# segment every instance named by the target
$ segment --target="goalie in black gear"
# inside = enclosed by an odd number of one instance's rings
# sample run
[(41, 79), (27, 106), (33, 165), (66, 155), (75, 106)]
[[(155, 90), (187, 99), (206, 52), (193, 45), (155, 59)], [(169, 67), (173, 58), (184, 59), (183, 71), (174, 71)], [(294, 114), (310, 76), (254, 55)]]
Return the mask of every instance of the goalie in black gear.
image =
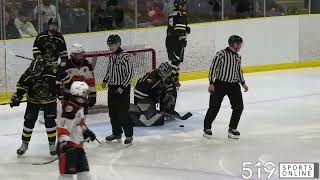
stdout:
[(17, 89), (16, 93), (12, 96), (10, 106), (12, 107), (21, 105), (19, 104), (25, 94), (27, 94), (27, 105), (24, 117), (24, 126), (22, 134), (22, 143), (21, 147), (17, 151), (17, 155), (23, 155), (28, 148), (29, 143), (32, 135), (33, 129), (37, 120), (40, 109), (42, 108), (44, 112), (45, 125), (46, 127), (49, 144), (50, 154), (55, 156), (56, 152), (55, 146), (56, 138), (56, 122), (55, 122), (57, 111), (57, 107), (56, 98), (61, 90), (57, 88), (62, 86), (57, 86), (56, 81), (60, 81), (66, 86), (71, 86), (71, 79), (69, 75), (65, 72), (57, 71), (55, 65), (51, 64), (39, 57), (35, 60), (33, 60), (30, 66), (24, 73), (19, 80), (17, 84)]
[(169, 61), (172, 61), (171, 62), (173, 69), (173, 76), (176, 86), (178, 87), (180, 86), (179, 77), (179, 73), (180, 69), (179, 66), (184, 60), (184, 50), (187, 44), (187, 35), (190, 34), (190, 27), (188, 27), (188, 20), (186, 10), (186, 0), (175, 0), (174, 2), (175, 10), (169, 14), (168, 21), (167, 30), (166, 45)]
[[(134, 103), (135, 105), (130, 108), (129, 113), (129, 118), (135, 126), (159, 126), (164, 124), (165, 118), (163, 112), (170, 114), (175, 113), (174, 109), (175, 105), (176, 94), (176, 90), (172, 76), (172, 66), (168, 63), (162, 63), (159, 68), (148, 73), (143, 77), (139, 79), (136, 85), (134, 95)], [(160, 103), (160, 111), (157, 110), (156, 105), (158, 103)]]

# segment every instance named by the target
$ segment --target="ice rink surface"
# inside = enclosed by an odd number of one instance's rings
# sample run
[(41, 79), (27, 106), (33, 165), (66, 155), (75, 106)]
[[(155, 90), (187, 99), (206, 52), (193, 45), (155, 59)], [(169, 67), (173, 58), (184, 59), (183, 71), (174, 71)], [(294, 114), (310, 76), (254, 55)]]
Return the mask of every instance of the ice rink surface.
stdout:
[[(99, 145), (94, 142), (86, 145), (86, 149), (92, 174), (96, 180), (216, 180), (241, 179), (242, 171), (242, 162), (246, 161), (266, 163), (270, 161), (276, 164), (280, 162), (294, 162), (298, 161), (320, 162), (320, 68), (314, 68), (249, 74), (245, 75), (250, 91), (244, 94), (245, 108), (239, 127), (241, 134), (241, 140), (232, 140), (227, 138), (228, 125), (231, 112), (227, 96), (221, 110), (213, 126), (214, 139), (209, 140), (202, 137), (202, 127), (204, 116), (208, 107), (209, 95), (207, 91), (208, 80), (202, 80), (183, 82), (178, 98), (177, 111), (182, 113), (190, 111), (195, 115), (186, 121), (179, 121), (169, 122), (162, 127), (142, 128), (135, 128), (134, 144), (129, 147), (119, 144), (105, 144)], [(37, 123), (28, 151), (24, 156), (18, 159), (16, 155), (16, 149), (20, 146), (21, 140), (20, 136), (23, 126), (23, 115), (26, 104), (22, 104), (19, 108), (12, 109), (8, 106), (0, 106), (0, 180), (56, 180), (58, 176), (58, 166), (57, 162), (46, 165), (36, 166), (30, 164), (34, 162), (44, 162), (52, 159), (49, 155), (48, 145), (44, 125)], [(111, 132), (108, 114), (90, 115), (87, 120), (88, 124), (101, 140)], [(262, 170), (261, 179), (265, 179), (266, 174)], [(271, 179), (278, 179), (277, 171)], [(257, 179), (257, 171), (254, 171), (254, 179)], [(178, 126), (185, 125), (184, 129)]]

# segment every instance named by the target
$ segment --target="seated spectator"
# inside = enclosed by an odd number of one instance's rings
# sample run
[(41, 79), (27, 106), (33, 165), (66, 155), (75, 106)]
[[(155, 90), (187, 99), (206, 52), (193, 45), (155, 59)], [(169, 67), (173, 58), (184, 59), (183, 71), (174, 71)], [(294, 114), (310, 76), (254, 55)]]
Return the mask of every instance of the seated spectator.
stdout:
[(24, 11), (19, 11), (18, 14), (19, 15), (15, 18), (14, 23), (19, 32), (20, 36), (23, 37), (32, 37), (37, 36), (38, 33), (37, 32), (33, 25), (29, 20), (28, 14)]
[(112, 13), (113, 19), (114, 20), (114, 24), (115, 28), (123, 28), (124, 26), (124, 12), (122, 8), (120, 6), (118, 2), (118, 0), (109, 0), (107, 4), (108, 10), (109, 8)]
[(52, 0), (42, 0), (42, 4), (40, 5), (40, 12), (37, 11), (39, 11), (39, 7), (37, 5), (34, 9), (33, 12), (34, 16), (34, 20), (37, 20), (38, 16), (38, 14), (41, 15), (41, 19), (43, 24), (42, 25), (43, 30), (46, 30), (47, 28), (47, 23), (50, 18), (57, 18), (59, 25), (59, 29), (61, 26), (61, 19), (59, 13), (57, 14), (56, 6), (54, 6)]
[(14, 26), (14, 21), (8, 12), (5, 12), (5, 26), (6, 30), (5, 39), (11, 39), (20, 38), (19, 32), (15, 25)]
[(209, 4), (211, 5), (212, 12), (214, 19), (215, 20), (221, 20), (222, 3), (222, 0), (209, 0)]
[(113, 19), (112, 12), (108, 7), (107, 9), (107, 5), (106, 1), (102, 0), (101, 0), (99, 4), (99, 6), (96, 11), (94, 15), (94, 20), (93, 18), (92, 24), (93, 28), (92, 29), (96, 31), (103, 30), (108, 30), (113, 29)]
[(61, 17), (63, 20), (63, 22), (61, 22), (61, 31), (64, 33), (70, 33), (87, 32), (88, 28), (88, 16), (86, 11), (84, 8), (80, 7), (80, 4), (73, 3), (75, 4), (73, 5), (71, 0), (64, 0), (62, 3), (60, 8), (59, 9), (59, 13)]
[[(135, 15), (136, 17), (135, 6), (135, 1), (130, 1), (130, 0), (128, 1), (122, 5), (122, 6), (124, 10), (124, 18), (123, 23), (124, 21), (124, 27), (129, 28), (136, 27), (136, 22)], [(137, 15), (138, 17), (142, 15), (141, 14), (138, 10)]]
[(147, 21), (140, 24), (142, 26), (158, 25), (162, 25), (166, 23), (167, 21), (166, 16), (162, 11), (160, 7), (156, 6), (156, 5), (153, 0), (145, 0), (145, 14), (146, 16), (145, 21)]

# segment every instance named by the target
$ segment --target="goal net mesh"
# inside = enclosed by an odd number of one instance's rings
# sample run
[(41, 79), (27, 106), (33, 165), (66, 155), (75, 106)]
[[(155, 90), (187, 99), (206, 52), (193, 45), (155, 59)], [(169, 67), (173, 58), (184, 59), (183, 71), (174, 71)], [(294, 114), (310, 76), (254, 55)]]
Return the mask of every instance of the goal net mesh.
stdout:
[[(97, 97), (97, 101), (96, 106), (92, 109), (99, 109), (107, 107), (108, 94), (107, 90), (102, 88), (101, 85), (106, 74), (106, 70), (109, 68), (107, 63), (111, 54), (109, 51), (94, 51), (92, 52), (86, 52), (85, 56), (93, 65), (94, 69), (94, 73), (96, 80)], [(133, 80), (131, 84), (131, 101), (133, 104), (134, 95), (133, 93), (134, 87), (138, 79), (140, 78), (148, 72), (156, 68), (156, 54), (154, 49), (148, 48), (150, 49), (142, 49), (126, 50), (125, 52), (130, 54), (132, 58), (132, 62), (134, 67), (134, 76)]]

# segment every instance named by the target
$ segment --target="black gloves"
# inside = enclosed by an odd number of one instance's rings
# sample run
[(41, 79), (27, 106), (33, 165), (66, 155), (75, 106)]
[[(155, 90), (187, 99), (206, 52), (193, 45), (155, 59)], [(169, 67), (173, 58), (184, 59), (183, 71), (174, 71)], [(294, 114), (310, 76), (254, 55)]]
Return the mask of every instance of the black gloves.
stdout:
[(21, 105), (20, 104), (20, 99), (17, 94), (14, 94), (11, 99), (10, 106), (11, 108), (17, 106)]
[(96, 96), (92, 96), (91, 98), (89, 95), (88, 100), (88, 105), (89, 107), (93, 107), (96, 103)]
[(83, 134), (83, 136), (85, 140), (89, 138), (90, 138), (90, 141), (94, 141), (96, 139), (96, 135), (91, 131), (92, 130), (86, 129)]

